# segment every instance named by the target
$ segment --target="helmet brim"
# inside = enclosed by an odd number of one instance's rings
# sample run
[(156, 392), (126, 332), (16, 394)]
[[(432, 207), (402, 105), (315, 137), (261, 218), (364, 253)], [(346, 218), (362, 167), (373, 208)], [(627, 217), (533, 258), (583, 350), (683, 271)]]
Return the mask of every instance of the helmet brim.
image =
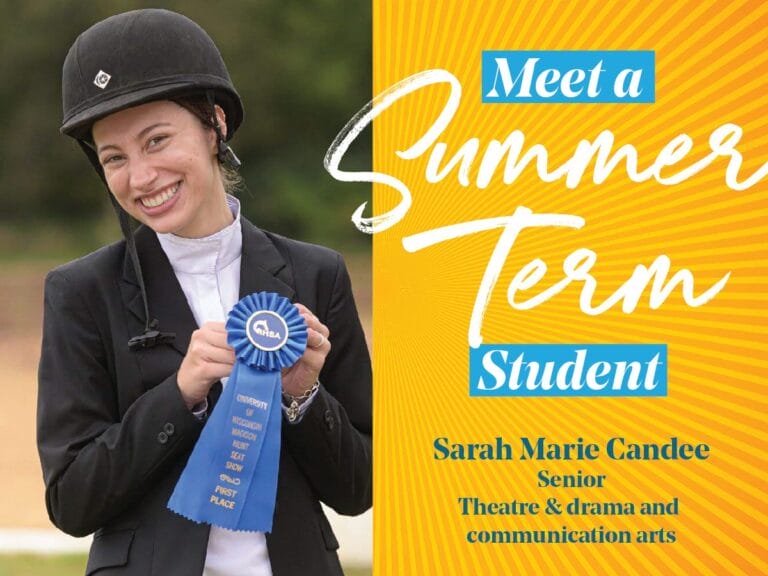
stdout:
[[(96, 121), (117, 112), (139, 105), (154, 101), (197, 94), (204, 94), (206, 90), (199, 81), (171, 82), (167, 84), (149, 86), (139, 89), (133, 88), (130, 92), (119, 94), (93, 105), (84, 102), (82, 111), (74, 113), (70, 118), (66, 118), (60, 129), (61, 133), (80, 140), (91, 141), (91, 128)], [(232, 136), (243, 120), (243, 111), (239, 96), (231, 93), (231, 88), (219, 86), (210, 86), (206, 89), (213, 90), (216, 95), (216, 103), (223, 107), (227, 120), (227, 134)]]

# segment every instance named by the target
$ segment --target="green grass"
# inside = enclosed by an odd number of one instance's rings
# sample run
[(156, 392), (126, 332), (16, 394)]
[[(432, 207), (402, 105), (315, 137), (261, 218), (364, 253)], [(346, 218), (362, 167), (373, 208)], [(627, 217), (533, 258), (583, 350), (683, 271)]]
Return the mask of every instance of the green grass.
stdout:
[[(64, 555), (25, 555), (0, 555), (0, 576), (80, 576), (84, 574), (87, 559), (85, 555), (72, 554)], [(345, 568), (345, 576), (370, 576), (372, 572), (370, 568)]]
[(0, 221), (0, 262), (50, 260), (67, 261), (92, 251), (98, 247), (109, 243), (120, 238), (119, 227), (105, 216), (105, 218), (77, 221), (32, 220), (25, 222), (12, 222)]
[(86, 564), (86, 556), (77, 554), (57, 555), (25, 555), (0, 555), (0, 576), (83, 576)]

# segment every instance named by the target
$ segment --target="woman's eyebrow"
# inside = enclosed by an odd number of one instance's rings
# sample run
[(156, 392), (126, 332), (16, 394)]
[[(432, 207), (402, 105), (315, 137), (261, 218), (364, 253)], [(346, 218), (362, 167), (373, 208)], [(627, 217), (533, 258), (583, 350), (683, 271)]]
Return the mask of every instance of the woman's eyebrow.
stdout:
[[(148, 126), (143, 129), (137, 134), (136, 139), (139, 140), (143, 138), (147, 133), (159, 127), (171, 126), (169, 122), (159, 122)], [(118, 145), (112, 144), (107, 144), (103, 146), (99, 146), (96, 151), (98, 155), (105, 150), (111, 148), (115, 149), (119, 149)]]

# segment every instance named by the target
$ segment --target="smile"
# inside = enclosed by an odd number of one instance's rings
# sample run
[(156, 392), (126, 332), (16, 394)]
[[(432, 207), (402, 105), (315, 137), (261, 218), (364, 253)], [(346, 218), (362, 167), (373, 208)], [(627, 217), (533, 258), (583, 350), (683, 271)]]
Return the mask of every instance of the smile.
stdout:
[(169, 188), (151, 196), (141, 198), (140, 200), (144, 207), (153, 208), (160, 206), (174, 197), (178, 191), (182, 182), (178, 182)]

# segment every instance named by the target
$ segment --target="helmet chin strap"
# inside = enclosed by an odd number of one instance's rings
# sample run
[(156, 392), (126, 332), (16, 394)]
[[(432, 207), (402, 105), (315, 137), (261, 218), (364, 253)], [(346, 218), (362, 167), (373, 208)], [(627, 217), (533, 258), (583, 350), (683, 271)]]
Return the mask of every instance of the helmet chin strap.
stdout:
[(206, 90), (206, 97), (211, 108), (212, 112), (213, 127), (217, 135), (218, 151), (217, 156), (220, 163), (234, 170), (238, 170), (241, 166), (241, 162), (232, 149), (224, 140), (215, 107), (215, 102), (212, 90)]
[(96, 170), (108, 191), (109, 197), (116, 212), (123, 235), (126, 241), (129, 255), (134, 269), (141, 294), (144, 311), (145, 325), (144, 333), (130, 338), (128, 342), (129, 349), (133, 351), (142, 349), (151, 348), (161, 343), (171, 343), (175, 338), (175, 332), (159, 332), (159, 320), (150, 318), (149, 309), (144, 280), (136, 247), (134, 235), (130, 217), (122, 208), (109, 190), (103, 170), (93, 149), (88, 143), (82, 140), (77, 141)]

